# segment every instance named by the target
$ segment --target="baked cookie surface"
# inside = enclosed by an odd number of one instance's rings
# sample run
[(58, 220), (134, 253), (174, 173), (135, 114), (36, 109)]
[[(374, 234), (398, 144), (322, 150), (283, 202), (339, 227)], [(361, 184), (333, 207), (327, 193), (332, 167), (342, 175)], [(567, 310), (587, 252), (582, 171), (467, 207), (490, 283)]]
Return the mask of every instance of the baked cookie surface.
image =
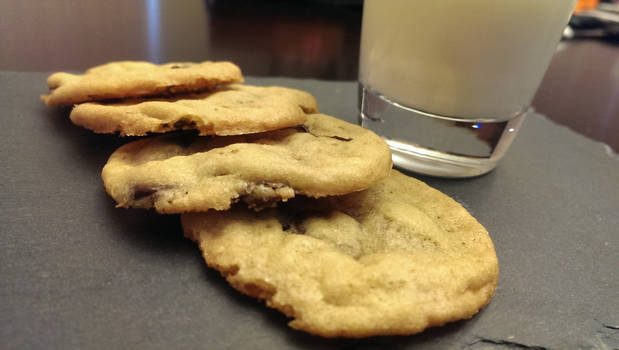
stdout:
[(69, 116), (74, 123), (99, 133), (118, 133), (122, 136), (141, 136), (151, 133), (159, 133), (176, 130), (195, 129), (202, 135), (235, 135), (268, 131), (302, 124), (306, 119), (306, 113), (315, 113), (319, 110), (315, 98), (306, 92), (282, 87), (263, 87), (238, 84), (232, 84), (215, 91), (165, 99), (137, 99), (108, 104), (94, 103), (85, 103), (75, 106)]
[(228, 209), (232, 203), (242, 199), (258, 210), (299, 194), (312, 197), (344, 194), (361, 190), (388, 176), (392, 165), (389, 147), (379, 136), (356, 125), (322, 114), (310, 114), (302, 126), (255, 134), (232, 136), (193, 137), (189, 138), (176, 135), (164, 135), (131, 142), (121, 147), (111, 155), (102, 172), (105, 188), (121, 207), (153, 208), (162, 213), (177, 213)]
[(185, 234), (199, 244), (208, 265), (220, 271), (233, 287), (245, 294), (266, 300), (267, 305), (281, 311), (291, 318), (290, 327), (325, 337), (358, 337), (413, 334), (430, 327), (473, 316), (493, 295), (498, 279), (498, 263), (492, 242), (485, 228), (454, 200), (421, 182), (394, 171), (390, 177), (367, 190), (343, 196), (317, 199), (297, 198), (277, 207), (256, 213), (238, 205), (229, 211), (183, 214), (181, 218)]
[(120, 61), (105, 64), (88, 69), (84, 74), (73, 74), (61, 72), (52, 74), (47, 80), (48, 87), (52, 90), (50, 94), (41, 96), (42, 100), (49, 106), (68, 105), (90, 101), (96, 101), (123, 98), (166, 95), (205, 91), (213, 88), (220, 84), (242, 82), (243, 78), (240, 68), (230, 62), (215, 62), (207, 61), (199, 63), (170, 63), (159, 65), (147, 62), (135, 61)]

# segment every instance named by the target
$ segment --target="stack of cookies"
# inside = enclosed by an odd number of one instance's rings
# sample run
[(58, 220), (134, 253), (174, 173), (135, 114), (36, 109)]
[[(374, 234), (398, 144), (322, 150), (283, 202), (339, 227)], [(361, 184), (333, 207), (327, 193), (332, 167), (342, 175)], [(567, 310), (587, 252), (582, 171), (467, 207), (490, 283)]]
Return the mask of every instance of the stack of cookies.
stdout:
[(220, 271), (232, 286), (243, 293), (259, 298), (291, 318), (290, 327), (326, 337), (358, 337), (416, 333), (433, 326), (472, 316), (492, 298), (498, 280), (498, 265), (494, 248), (486, 230), (457, 202), (423, 183), (391, 169), (391, 154), (385, 142), (371, 131), (318, 112), (317, 102), (308, 92), (282, 87), (246, 86), (239, 68), (228, 62), (176, 63), (157, 65), (144, 62), (115, 62), (93, 68), (82, 75), (55, 73), (47, 80), (52, 92), (41, 99), (49, 106), (73, 105), (70, 120), (95, 132), (147, 137), (126, 144), (113, 153), (101, 172), (105, 188), (122, 208), (151, 208), (162, 214), (180, 214), (185, 235), (199, 244), (208, 265)]

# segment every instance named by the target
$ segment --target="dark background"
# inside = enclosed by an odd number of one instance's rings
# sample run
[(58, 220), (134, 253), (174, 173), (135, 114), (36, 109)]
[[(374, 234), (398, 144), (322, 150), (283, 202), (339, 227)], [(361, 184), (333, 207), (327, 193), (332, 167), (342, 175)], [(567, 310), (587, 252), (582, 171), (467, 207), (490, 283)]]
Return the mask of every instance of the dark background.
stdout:
[[(247, 76), (279, 76), (333, 80), (355, 80), (357, 76), (362, 9), (361, 1), (350, 0), (330, 1), (267, 1), (235, 0), (219, 1), (185, 0), (176, 1), (156, 0), (127, 1), (121, 0), (95, 1), (60, 0), (32, 1), (5, 0), (0, 2), (0, 70), (35, 71), (47, 72), (65, 70), (80, 71), (92, 66), (114, 60), (146, 60), (156, 62), (216, 60), (230, 60), (238, 64)], [(576, 39), (561, 42), (533, 103), (536, 110), (558, 123), (587, 136), (606, 143), (619, 152), (619, 46), (616, 40), (578, 34)]]

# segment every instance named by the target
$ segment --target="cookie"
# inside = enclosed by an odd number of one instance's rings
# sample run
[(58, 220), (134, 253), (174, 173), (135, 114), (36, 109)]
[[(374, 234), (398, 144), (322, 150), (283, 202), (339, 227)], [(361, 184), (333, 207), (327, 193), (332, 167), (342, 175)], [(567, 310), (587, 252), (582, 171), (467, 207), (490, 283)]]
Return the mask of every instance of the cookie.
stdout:
[(268, 306), (279, 310), (292, 319), (289, 325), (293, 328), (326, 337), (364, 337), (380, 335), (404, 335), (417, 333), (429, 327), (471, 317), (490, 300), (497, 286), (498, 263), (492, 242), (486, 230), (459, 204), (447, 196), (419, 181), (394, 171), (390, 177), (367, 190), (343, 196), (314, 199), (296, 198), (273, 209), (254, 212), (238, 205), (229, 211), (183, 214), (181, 218), (186, 236), (198, 243), (209, 266), (220, 271), (234, 288), (245, 294), (265, 300)]
[(118, 133), (123, 136), (141, 136), (151, 133), (157, 133), (185, 129), (197, 129), (201, 135), (235, 135), (268, 131), (302, 124), (306, 119), (306, 113), (317, 113), (317, 101), (308, 92), (281, 87), (262, 87), (238, 84), (233, 84), (215, 91), (166, 99), (139, 99), (106, 104), (96, 103), (85, 103), (75, 106), (69, 116), (74, 123), (99, 133)]
[(356, 125), (322, 114), (310, 114), (302, 126), (277, 130), (263, 133), (233, 136), (194, 137), (188, 140), (186, 136), (164, 135), (132, 142), (121, 147), (113, 153), (102, 171), (102, 176), (106, 190), (117, 202), (119, 207), (154, 208), (161, 213), (177, 213), (228, 209), (232, 203), (242, 199), (255, 209), (271, 206), (299, 194), (312, 197), (344, 194), (365, 189), (388, 175), (392, 165), (389, 147), (379, 136)]
[(87, 70), (85, 74), (73, 74), (61, 72), (52, 74), (47, 80), (48, 87), (52, 90), (50, 94), (41, 96), (42, 100), (49, 106), (68, 105), (90, 101), (97, 101), (122, 98), (165, 95), (205, 91), (213, 88), (220, 84), (242, 82), (243, 78), (239, 67), (229, 62), (173, 63), (158, 65), (147, 62), (131, 61), (120, 61), (104, 64)]

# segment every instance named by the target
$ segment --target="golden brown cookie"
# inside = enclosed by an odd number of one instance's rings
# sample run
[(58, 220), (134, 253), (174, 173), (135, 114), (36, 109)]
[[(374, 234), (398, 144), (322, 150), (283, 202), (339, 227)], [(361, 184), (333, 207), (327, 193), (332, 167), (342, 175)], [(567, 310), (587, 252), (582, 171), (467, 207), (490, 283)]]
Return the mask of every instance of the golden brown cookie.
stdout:
[(85, 103), (75, 106), (71, 113), (70, 118), (74, 123), (99, 133), (119, 133), (123, 136), (142, 136), (148, 133), (160, 133), (174, 130), (191, 129), (199, 130), (200, 135), (235, 135), (268, 131), (302, 124), (306, 119), (306, 113), (316, 113), (318, 109), (316, 100), (308, 92), (281, 87), (263, 87), (238, 84), (232, 84), (215, 91), (200, 94), (177, 96), (166, 99), (137, 99), (105, 104), (97, 103)]
[(239, 67), (229, 62), (173, 63), (158, 65), (147, 62), (131, 61), (118, 61), (91, 68), (83, 74), (73, 74), (61, 72), (52, 74), (46, 82), (51, 90), (51, 94), (40, 97), (48, 106), (69, 105), (90, 101), (97, 101), (113, 99), (149, 96), (169, 95), (181, 93), (199, 92), (212, 89), (221, 84), (242, 82), (243, 78)]
[(194, 137), (188, 141), (186, 137), (164, 135), (128, 143), (113, 153), (102, 171), (102, 176), (106, 190), (122, 207), (153, 208), (162, 213), (177, 213), (228, 209), (232, 203), (242, 199), (258, 210), (299, 194), (312, 197), (344, 194), (361, 190), (388, 176), (391, 166), (391, 154), (388, 146), (379, 136), (356, 125), (322, 114), (310, 114), (302, 126), (261, 133), (235, 136)]
[(403, 335), (416, 333), (433, 326), (471, 317), (490, 300), (497, 286), (498, 263), (492, 242), (486, 230), (459, 204), (447, 196), (417, 180), (393, 171), (391, 176), (367, 190), (343, 196), (314, 199), (296, 198), (277, 207), (256, 213), (238, 205), (229, 211), (185, 214), (181, 217), (185, 234), (199, 244), (208, 265), (220, 271), (233, 287), (245, 294), (266, 300), (267, 305), (277, 309), (292, 318), (291, 327), (325, 337), (365, 337), (379, 335)]

